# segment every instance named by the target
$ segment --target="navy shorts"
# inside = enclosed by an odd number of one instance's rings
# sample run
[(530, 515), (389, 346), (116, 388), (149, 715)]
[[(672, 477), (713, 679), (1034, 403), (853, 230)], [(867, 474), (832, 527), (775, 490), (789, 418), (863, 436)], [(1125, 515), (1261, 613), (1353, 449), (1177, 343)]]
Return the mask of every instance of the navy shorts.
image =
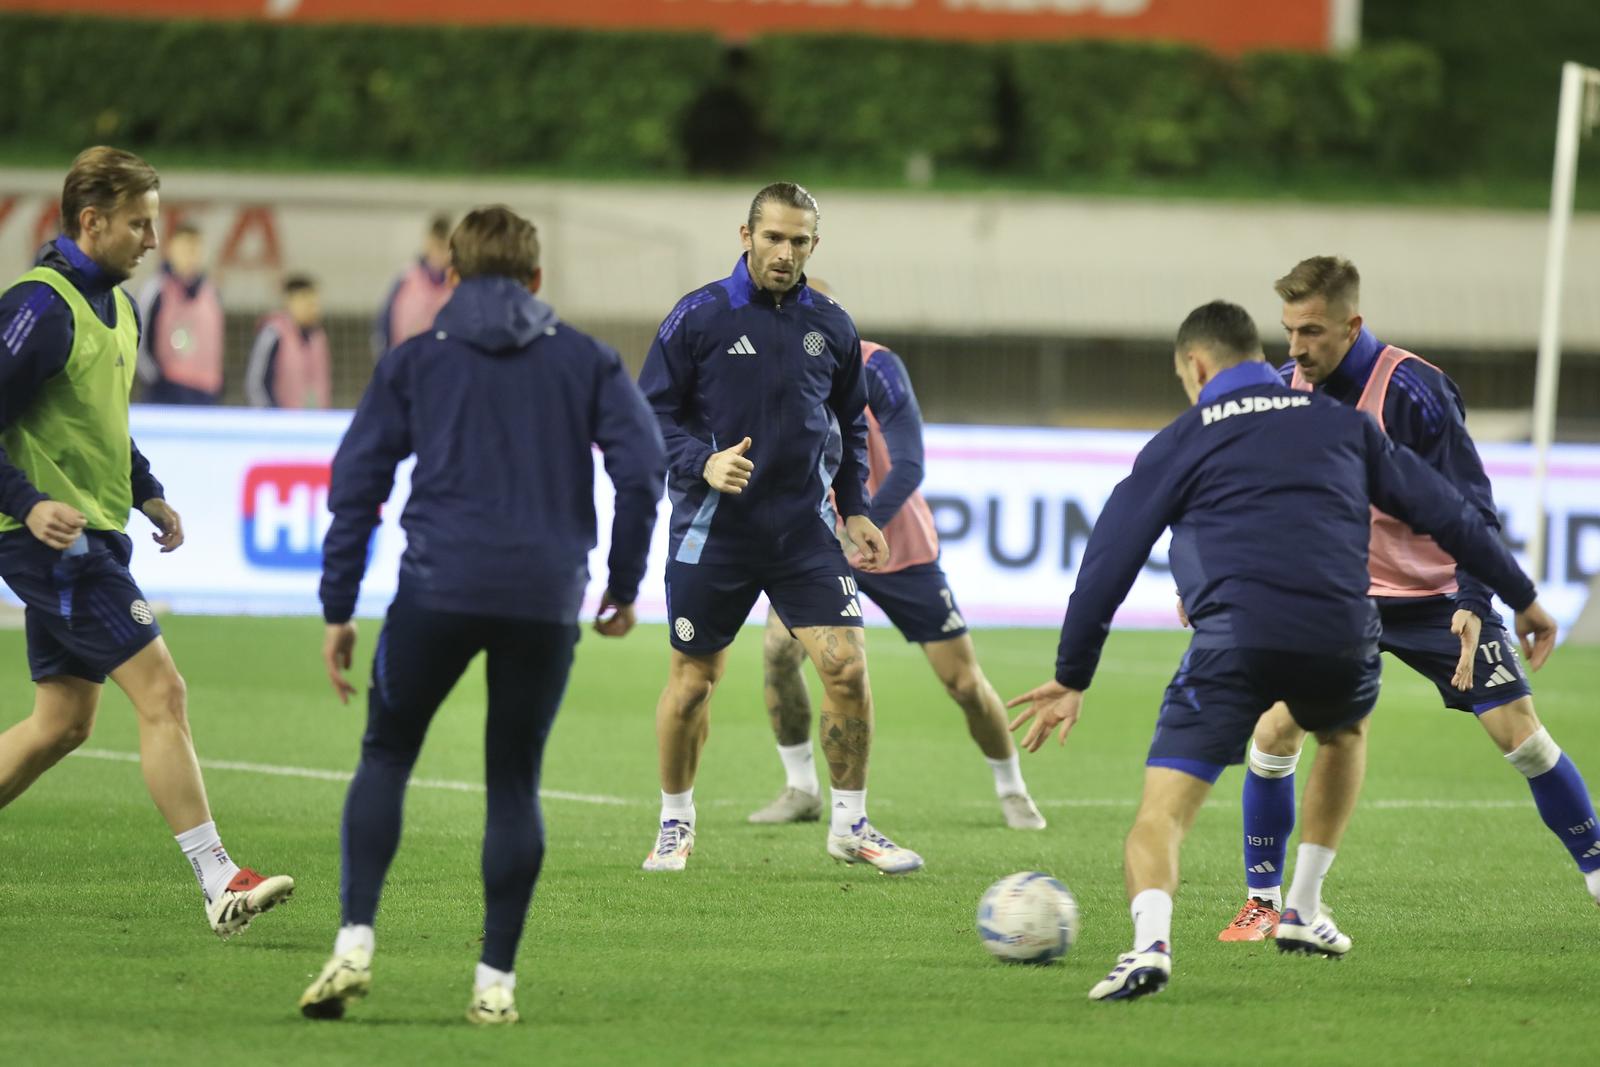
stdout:
[(1379, 690), (1381, 659), (1375, 648), (1365, 655), (1333, 656), (1259, 649), (1189, 648), (1166, 691), (1146, 765), (1170, 767), (1213, 782), (1225, 766), (1242, 762), (1259, 717), (1276, 701), (1285, 701), (1298, 725), (1311, 732), (1323, 732), (1355, 724), (1372, 712)]
[(883, 574), (855, 570), (854, 575), (860, 591), (883, 611), (908, 642), (920, 644), (956, 638), (969, 631), (949, 588), (947, 578), (937, 562), (930, 562)]
[(731, 644), (763, 591), (786, 628), (863, 626), (857, 581), (835, 539), (819, 521), (818, 527), (826, 535), (814, 539), (800, 551), (762, 562), (703, 562), (691, 564), (671, 558), (666, 566), (666, 599), (671, 628), (670, 641), (675, 649), (694, 656), (712, 655)]
[(1379, 644), (1380, 649), (1391, 653), (1436, 686), (1446, 707), (1479, 714), (1529, 695), (1531, 690), (1520, 661), (1515, 638), (1507, 633), (1497, 615), (1483, 620), (1474, 665), (1474, 687), (1466, 693), (1455, 688), (1452, 681), (1460, 651), (1460, 639), (1449, 630), (1456, 605), (1446, 597), (1431, 597), (1412, 602), (1385, 599), (1379, 602), (1383, 630)]
[(83, 539), (88, 551), (73, 556), (44, 550), (36, 554), (39, 563), (32, 566), (8, 566), (1, 578), (26, 605), (25, 628), (31, 677), (35, 682), (51, 676), (67, 675), (99, 683), (161, 634), (151, 609), (127, 568), (132, 546), (126, 535), (92, 530)]

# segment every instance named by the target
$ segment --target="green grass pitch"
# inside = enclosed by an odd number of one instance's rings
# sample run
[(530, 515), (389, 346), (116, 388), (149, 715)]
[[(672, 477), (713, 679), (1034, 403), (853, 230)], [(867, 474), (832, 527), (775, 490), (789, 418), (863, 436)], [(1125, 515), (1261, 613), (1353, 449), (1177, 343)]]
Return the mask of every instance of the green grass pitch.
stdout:
[[(1012, 1062), (1239, 1063), (1262, 1054), (1296, 1064), (1581, 1061), (1592, 1037), (1600, 919), (1567, 855), (1539, 822), (1523, 782), (1467, 717), (1440, 709), (1432, 689), (1391, 660), (1374, 727), (1367, 789), (1326, 891), (1356, 949), (1342, 962), (1279, 957), (1269, 946), (1218, 944), (1214, 935), (1241, 901), (1237, 769), (1225, 775), (1187, 844), (1175, 919), (1174, 983), (1160, 996), (1132, 1004), (1088, 1004), (1084, 995), (1130, 940), (1119, 862), (1159, 694), (1183, 648), (1181, 634), (1115, 634), (1074, 738), (1023, 760), (1029, 783), (1052, 825), (1037, 835), (1003, 829), (987, 770), (917, 650), (888, 630), (870, 630), (871, 675), (878, 713), (869, 802), (876, 824), (926, 856), (925, 871), (899, 880), (829, 861), (819, 826), (752, 828), (743, 819), (782, 784), (759, 690), (759, 630), (745, 633), (714, 705), (712, 734), (697, 791), (701, 835), (687, 874), (646, 876), (637, 868), (651, 841), (657, 802), (652, 714), (667, 658), (664, 629), (646, 626), (621, 643), (586, 634), (545, 764), (545, 788), (572, 796), (546, 798), (549, 853), (518, 963), (521, 1026), (480, 1032), (462, 1020), (477, 952), (482, 793), (432, 785), (411, 790), (404, 841), (380, 914), (373, 995), (340, 1024), (302, 1021), (295, 999), (328, 952), (337, 922), (339, 781), (224, 767), (228, 761), (342, 772), (353, 770), (365, 706), (340, 707), (320, 671), (317, 620), (170, 618), (165, 630), (190, 687), (192, 722), (223, 839), (239, 861), (298, 878), (296, 898), (226, 945), (209, 933), (192, 878), (143, 788), (137, 764), (105, 755), (137, 751), (132, 711), (109, 690), (87, 756), (71, 757), (0, 815), (0, 1064), (144, 1063), (963, 1064)], [(972, 929), (975, 903), (991, 880), (1023, 868), (1051, 871), (1071, 886), (1083, 909), (1081, 941), (1061, 964), (1012, 968), (989, 960)], [(1599, 652), (1565, 647), (1536, 679), (1539, 708), (1554, 737), (1600, 781)], [(474, 666), (439, 715), (416, 774), (434, 782), (481, 782), (482, 666)], [(984, 631), (975, 636), (986, 671), (1006, 696), (1048, 676), (1055, 636), (1047, 631)], [(0, 726), (23, 717), (31, 701), (20, 632), (0, 633)], [(363, 623), (361, 678), (378, 629)]]

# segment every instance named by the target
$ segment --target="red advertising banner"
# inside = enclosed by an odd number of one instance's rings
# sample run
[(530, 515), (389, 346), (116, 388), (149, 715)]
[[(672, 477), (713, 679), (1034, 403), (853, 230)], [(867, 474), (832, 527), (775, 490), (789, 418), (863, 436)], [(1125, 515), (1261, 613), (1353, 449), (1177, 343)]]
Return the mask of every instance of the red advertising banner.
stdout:
[(1266, 47), (1321, 51), (1330, 47), (1336, 22), (1348, 23), (1360, 0), (457, 0), (445, 5), (433, 0), (0, 0), (0, 9), (129, 16), (405, 23), (524, 23), (600, 29), (708, 30), (736, 39), (768, 32), (859, 32), (979, 40), (1102, 37), (1185, 41), (1228, 54)]

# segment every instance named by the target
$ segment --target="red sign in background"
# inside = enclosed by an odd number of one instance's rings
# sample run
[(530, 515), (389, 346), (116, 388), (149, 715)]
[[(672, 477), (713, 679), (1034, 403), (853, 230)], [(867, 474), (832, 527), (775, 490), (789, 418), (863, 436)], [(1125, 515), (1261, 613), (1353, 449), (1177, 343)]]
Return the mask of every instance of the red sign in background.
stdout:
[(445, 5), (433, 0), (0, 0), (0, 10), (166, 17), (422, 23), (526, 23), (588, 28), (707, 30), (738, 38), (766, 32), (859, 31), (890, 35), (977, 39), (1048, 39), (1106, 37), (1187, 41), (1229, 54), (1259, 48), (1328, 49), (1332, 7), (1343, 0), (457, 0)]

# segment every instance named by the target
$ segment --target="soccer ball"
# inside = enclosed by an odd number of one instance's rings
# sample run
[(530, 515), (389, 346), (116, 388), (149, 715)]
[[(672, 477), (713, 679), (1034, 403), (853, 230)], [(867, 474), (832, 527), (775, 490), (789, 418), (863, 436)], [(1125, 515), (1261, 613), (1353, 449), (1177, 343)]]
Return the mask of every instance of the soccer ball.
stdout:
[(1047, 964), (1063, 956), (1075, 942), (1078, 931), (1078, 905), (1071, 892), (1057, 879), (1041, 872), (1018, 872), (995, 882), (983, 895), (977, 910), (977, 928), (982, 944), (996, 958), (1005, 962)]

